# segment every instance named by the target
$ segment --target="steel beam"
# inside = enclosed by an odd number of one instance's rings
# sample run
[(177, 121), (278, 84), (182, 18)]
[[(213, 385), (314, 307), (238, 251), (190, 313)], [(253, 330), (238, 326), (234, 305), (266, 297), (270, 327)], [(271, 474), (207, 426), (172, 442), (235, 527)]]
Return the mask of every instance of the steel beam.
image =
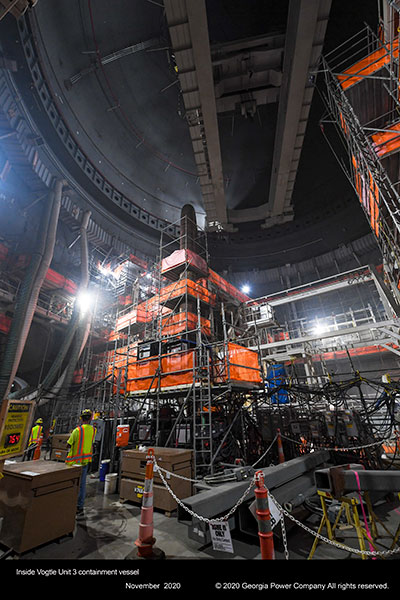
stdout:
[(400, 489), (400, 470), (365, 470), (363, 466), (359, 464), (347, 464), (333, 467), (316, 470), (314, 474), (316, 489), (330, 493), (337, 498), (352, 492), (364, 491), (373, 492), (398, 492)]
[(282, 77), (282, 60), (285, 36), (276, 34), (268, 36), (256, 37), (212, 46), (211, 53), (214, 75), (215, 93), (218, 113), (223, 112), (236, 111), (239, 106), (242, 116), (254, 117), (257, 106), (277, 102), (279, 98), (279, 89)]
[[(291, 200), (314, 88), (314, 79), (310, 72), (317, 65), (322, 49), (331, 2), (330, 0), (290, 0), (289, 9), (282, 81), (280, 96), (271, 179), (269, 194), (269, 204), (272, 217), (283, 214), (291, 209)], [(269, 226), (267, 221), (264, 226)]]
[[(322, 334), (295, 338), (282, 341), (263, 344), (259, 347), (262, 350), (288, 346), (289, 347), (298, 344), (329, 338), (350, 335), (370, 330), (379, 330), (393, 323), (390, 321), (384, 321), (380, 322), (376, 322), (345, 329), (339, 329), (334, 331), (326, 332)], [(375, 340), (376, 345), (380, 345), (380, 339)], [(257, 347), (250, 347), (250, 349), (257, 350)]]
[[(330, 454), (327, 450), (318, 451), (293, 459), (281, 464), (259, 469), (264, 475), (265, 486), (275, 495), (279, 489), (290, 483), (293, 490), (293, 497), (283, 497), (279, 494), (281, 501), (289, 502), (299, 494), (300, 485), (297, 479), (308, 474), (329, 461)], [(190, 497), (183, 500), (183, 504), (198, 515), (208, 518), (214, 518), (229, 511), (241, 497), (249, 486), (249, 479), (245, 481), (224, 483)], [(191, 521), (191, 517), (187, 511), (178, 505), (178, 519), (182, 522)], [(254, 491), (250, 490), (245, 500), (254, 499)], [(306, 477), (308, 489), (310, 484)]]
[(228, 223), (219, 133), (211, 56), (205, 0), (164, 0), (165, 11), (177, 67), (178, 76), (181, 87), (194, 153), (209, 229), (233, 229)]

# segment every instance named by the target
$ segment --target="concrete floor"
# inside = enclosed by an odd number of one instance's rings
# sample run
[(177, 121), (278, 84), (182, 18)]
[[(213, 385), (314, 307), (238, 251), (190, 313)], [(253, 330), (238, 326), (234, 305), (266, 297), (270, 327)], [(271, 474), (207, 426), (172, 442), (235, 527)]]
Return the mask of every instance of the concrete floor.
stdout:
[[(134, 543), (138, 536), (141, 513), (141, 506), (128, 502), (120, 502), (118, 493), (108, 495), (104, 494), (105, 483), (89, 476), (87, 480), (87, 491), (84, 514), (77, 517), (74, 534), (24, 553), (19, 558), (25, 560), (46, 560), (50, 559), (95, 560), (99, 559), (116, 560), (126, 559), (135, 547)], [(234, 554), (212, 550), (212, 546), (202, 547), (198, 543), (188, 537), (188, 527), (177, 520), (176, 510), (169, 518), (163, 511), (154, 508), (153, 515), (154, 536), (156, 540), (156, 547), (163, 551), (167, 559), (261, 559), (260, 551), (256, 539), (254, 545), (233, 538)]]
[[(306, 561), (315, 538), (292, 522), (286, 521), (289, 556), (288, 563), (280, 538), (280, 525), (276, 525), (275, 548), (275, 563), (261, 561), (258, 539), (232, 531), (233, 553), (215, 551), (211, 545), (203, 547), (188, 537), (188, 527), (177, 520), (176, 511), (169, 518), (161, 511), (154, 509), (153, 514), (154, 533), (157, 547), (165, 553), (165, 560), (156, 562), (157, 577), (152, 569), (151, 581), (174, 577), (192, 584), (194, 575), (200, 586), (208, 584), (214, 590), (218, 582), (259, 581), (262, 573), (262, 580), (271, 583), (271, 579), (288, 583), (306, 577), (307, 581), (316, 581), (327, 569), (341, 580), (362, 581), (372, 576), (372, 581), (389, 581), (395, 574), (393, 560), (400, 559), (400, 552), (384, 560), (361, 560), (360, 556), (320, 542), (312, 560)], [(120, 502), (118, 493), (105, 495), (103, 482), (89, 475), (84, 516), (77, 516), (74, 534), (52, 542), (20, 555), (10, 554), (2, 561), (12, 576), (20, 564), (24, 568), (41, 565), (51, 569), (53, 565), (79, 568), (88, 567), (96, 569), (106, 564), (108, 570), (116, 565), (125, 567), (140, 564), (140, 574), (147, 574), (150, 562), (154, 568), (154, 561), (132, 560), (128, 562), (135, 547), (134, 543), (138, 536), (141, 513), (141, 506), (128, 502)], [(397, 497), (390, 502), (383, 501), (374, 507), (377, 515), (391, 532), (395, 532), (400, 522), (400, 503)], [(337, 532), (338, 541), (355, 548), (359, 548), (355, 531), (344, 528)], [(383, 550), (390, 548), (392, 540), (388, 538), (386, 532), (380, 527), (379, 547)], [(312, 529), (317, 530), (320, 522), (319, 514), (311, 514), (305, 523)], [(207, 580), (198, 579), (198, 572), (207, 572)], [(0, 552), (8, 550), (0, 545)]]

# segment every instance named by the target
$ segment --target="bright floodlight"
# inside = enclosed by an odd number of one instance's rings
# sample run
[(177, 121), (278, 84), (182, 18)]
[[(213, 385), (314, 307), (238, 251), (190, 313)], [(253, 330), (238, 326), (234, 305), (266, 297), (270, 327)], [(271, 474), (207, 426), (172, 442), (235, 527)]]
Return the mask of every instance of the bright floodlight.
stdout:
[(112, 274), (112, 272), (110, 268), (109, 267), (105, 267), (101, 265), (99, 266), (99, 270), (103, 275), (108, 276)]
[(246, 284), (242, 286), (241, 291), (245, 294), (249, 294), (251, 290), (250, 286)]
[(327, 330), (326, 326), (323, 326), (325, 325), (319, 323), (319, 324), (316, 325), (313, 330), (314, 335), (320, 336), (320, 335), (324, 334)]
[(76, 301), (80, 310), (82, 314), (87, 312), (93, 305), (94, 303), (94, 299), (93, 294), (87, 291), (81, 291), (83, 292), (79, 292), (76, 298)]

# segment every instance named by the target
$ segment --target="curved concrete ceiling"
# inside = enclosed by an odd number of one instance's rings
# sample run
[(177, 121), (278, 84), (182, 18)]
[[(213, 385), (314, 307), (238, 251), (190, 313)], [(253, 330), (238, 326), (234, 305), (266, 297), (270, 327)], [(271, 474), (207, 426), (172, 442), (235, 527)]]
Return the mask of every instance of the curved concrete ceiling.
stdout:
[[(376, 1), (355, 0), (350, 3), (307, 0), (266, 2), (261, 0), (212, 0), (204, 4), (207, 19), (208, 37), (199, 39), (200, 25), (189, 30), (192, 56), (188, 56), (178, 10), (198, 9), (201, 3), (190, 0), (131, 0), (97, 1), (40, 0), (28, 16), (42, 67), (53, 101), (77, 144), (108, 183), (145, 212), (169, 222), (178, 221), (183, 204), (193, 203), (200, 224), (217, 222), (220, 226), (209, 236), (211, 256), (221, 269), (233, 261), (243, 270), (251, 259), (261, 268), (292, 262), (320, 254), (369, 233), (369, 227), (350, 186), (320, 132), (318, 121), (324, 111), (310, 74), (317, 57), (310, 53), (332, 48), (361, 28), (364, 21), (376, 23)], [(218, 205), (215, 194), (207, 205), (207, 181), (202, 182), (204, 165), (197, 159), (206, 146), (209, 160), (208, 173), (220, 192), (227, 220), (207, 215), (210, 204)], [(205, 115), (218, 126), (206, 128), (199, 151), (192, 130)], [(79, 180), (80, 184), (105, 208), (125, 220), (111, 201)], [(204, 57), (213, 75), (213, 95), (210, 101), (207, 73), (200, 73)], [(189, 105), (195, 91), (202, 110)], [(194, 71), (198, 79), (194, 88), (189, 87)], [(222, 170), (217, 172), (219, 150)], [(294, 59), (300, 63), (293, 75)]]

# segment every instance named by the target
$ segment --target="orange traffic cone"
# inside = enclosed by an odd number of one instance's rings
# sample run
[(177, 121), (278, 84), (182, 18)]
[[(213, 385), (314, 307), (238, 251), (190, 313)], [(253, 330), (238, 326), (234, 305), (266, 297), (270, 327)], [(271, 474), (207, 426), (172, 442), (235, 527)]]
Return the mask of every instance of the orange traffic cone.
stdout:
[(279, 463), (281, 464), (285, 462), (285, 459), (283, 449), (282, 441), (281, 436), (280, 429), (277, 429), (277, 439), (278, 453)]
[(264, 485), (264, 475), (262, 471), (259, 471), (255, 474), (256, 478), (256, 486), (255, 490), (256, 502), (256, 513), (258, 521), (258, 532), (260, 543), (261, 556), (262, 560), (274, 560), (275, 558), (272, 527), (271, 526), (271, 515), (268, 504), (268, 492)]
[(145, 475), (144, 489), (141, 512), (141, 518), (139, 526), (139, 535), (135, 542), (136, 547), (133, 551), (127, 558), (143, 558), (148, 559), (165, 558), (165, 553), (154, 546), (156, 540), (153, 536), (153, 487), (154, 465), (154, 450), (150, 448), (148, 451)]

